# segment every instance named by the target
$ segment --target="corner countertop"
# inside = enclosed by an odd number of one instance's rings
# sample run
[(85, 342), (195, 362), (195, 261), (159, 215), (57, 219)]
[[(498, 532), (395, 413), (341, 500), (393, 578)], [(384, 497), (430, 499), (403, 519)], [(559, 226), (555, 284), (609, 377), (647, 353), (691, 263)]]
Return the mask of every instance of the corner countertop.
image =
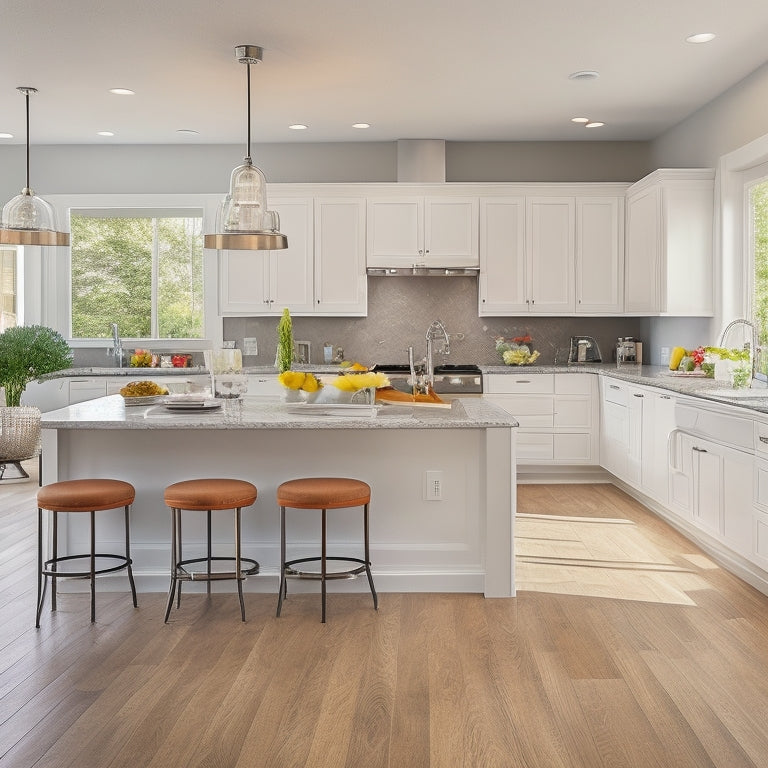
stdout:
[(704, 377), (674, 374), (665, 366), (638, 365), (594, 364), (589, 363), (554, 366), (481, 366), (483, 374), (526, 375), (553, 373), (561, 374), (584, 373), (610, 377), (631, 383), (654, 387), (680, 394), (760, 413), (768, 413), (768, 388), (749, 390), (751, 397), (733, 397), (733, 390), (728, 383)]
[(256, 400), (246, 397), (235, 400), (222, 400), (220, 409), (208, 411), (171, 411), (161, 403), (145, 406), (127, 406), (120, 394), (80, 403), (42, 414), (41, 425), (43, 429), (139, 429), (146, 430), (191, 429), (195, 430), (248, 429), (481, 429), (518, 427), (518, 422), (504, 410), (482, 398), (454, 399), (450, 408), (443, 409), (383, 404), (368, 412), (376, 415), (338, 415), (339, 411), (330, 403), (325, 410), (320, 406), (302, 412), (301, 405)]

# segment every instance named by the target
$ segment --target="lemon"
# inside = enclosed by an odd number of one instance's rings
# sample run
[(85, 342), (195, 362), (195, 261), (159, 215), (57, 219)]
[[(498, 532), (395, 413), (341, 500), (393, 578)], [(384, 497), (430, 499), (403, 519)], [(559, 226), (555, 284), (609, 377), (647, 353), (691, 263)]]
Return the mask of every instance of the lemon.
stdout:
[(682, 347), (674, 347), (670, 355), (669, 366), (669, 370), (678, 370), (678, 369), (683, 358), (686, 354), (686, 350)]

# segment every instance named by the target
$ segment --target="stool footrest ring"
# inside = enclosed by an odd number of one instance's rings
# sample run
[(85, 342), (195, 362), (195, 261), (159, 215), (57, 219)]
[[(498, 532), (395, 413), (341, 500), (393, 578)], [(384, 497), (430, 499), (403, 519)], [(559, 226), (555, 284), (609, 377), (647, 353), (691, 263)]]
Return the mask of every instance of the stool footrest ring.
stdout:
[[(358, 563), (358, 566), (342, 571), (327, 571), (325, 575), (325, 580), (340, 579), (353, 579), (366, 571), (366, 565), (371, 565), (362, 559), (351, 557), (326, 557), (326, 562), (334, 561), (339, 562)], [(285, 575), (305, 579), (312, 579), (319, 580), (323, 578), (321, 572), (317, 571), (305, 571), (293, 566), (304, 563), (320, 563), (323, 558), (317, 557), (302, 558), (285, 561)]]
[[(195, 564), (208, 563), (208, 558), (202, 557), (179, 561), (176, 565), (176, 571), (175, 578), (180, 580), (197, 581), (231, 580), (239, 578), (236, 571), (216, 571), (211, 573), (187, 570), (185, 566)], [(258, 562), (249, 558), (240, 558), (241, 565), (240, 580), (244, 579), (248, 576), (258, 574), (260, 566)], [(212, 557), (210, 563), (223, 562), (236, 563), (236, 557)], [(247, 565), (247, 568), (241, 567)]]
[[(85, 560), (90, 561), (90, 554), (82, 554), (80, 555), (68, 555), (50, 559), (44, 562), (43, 567), (40, 572), (42, 576), (49, 576), (59, 578), (91, 578), (91, 573), (90, 569), (86, 571), (61, 571), (56, 568), (58, 564), (66, 561), (81, 560)], [(106, 558), (118, 561), (117, 565), (95, 569), (93, 573), (97, 576), (100, 575), (119, 571), (125, 569), (132, 564), (132, 559), (121, 555), (109, 554), (97, 554), (93, 557), (102, 559)]]

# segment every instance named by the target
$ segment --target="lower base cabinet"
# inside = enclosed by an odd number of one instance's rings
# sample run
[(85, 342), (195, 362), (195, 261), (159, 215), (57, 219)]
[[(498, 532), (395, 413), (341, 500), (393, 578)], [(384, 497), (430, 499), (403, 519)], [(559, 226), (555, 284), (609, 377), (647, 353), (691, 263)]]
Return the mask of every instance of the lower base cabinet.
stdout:
[(517, 456), (521, 464), (597, 465), (599, 461), (595, 424), (597, 410), (596, 377), (591, 374), (487, 374), (484, 380), (485, 397), (515, 417), (520, 424), (517, 436)]

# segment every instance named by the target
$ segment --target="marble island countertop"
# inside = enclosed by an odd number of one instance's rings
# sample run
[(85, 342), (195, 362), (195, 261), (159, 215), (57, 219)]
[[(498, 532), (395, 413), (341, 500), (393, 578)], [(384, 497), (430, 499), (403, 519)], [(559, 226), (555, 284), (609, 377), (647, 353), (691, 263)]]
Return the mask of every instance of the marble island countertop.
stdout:
[(301, 404), (290, 404), (278, 401), (260, 401), (248, 398), (218, 401), (222, 408), (205, 411), (172, 411), (163, 403), (140, 406), (127, 406), (120, 394), (76, 404), (42, 414), (42, 429), (129, 429), (149, 430), (190, 429), (194, 430), (271, 429), (480, 429), (496, 427), (518, 427), (517, 421), (500, 408), (481, 398), (454, 399), (451, 408), (429, 408), (385, 404), (364, 410), (350, 409), (353, 415), (341, 415), (337, 405), (316, 406), (303, 412)]

